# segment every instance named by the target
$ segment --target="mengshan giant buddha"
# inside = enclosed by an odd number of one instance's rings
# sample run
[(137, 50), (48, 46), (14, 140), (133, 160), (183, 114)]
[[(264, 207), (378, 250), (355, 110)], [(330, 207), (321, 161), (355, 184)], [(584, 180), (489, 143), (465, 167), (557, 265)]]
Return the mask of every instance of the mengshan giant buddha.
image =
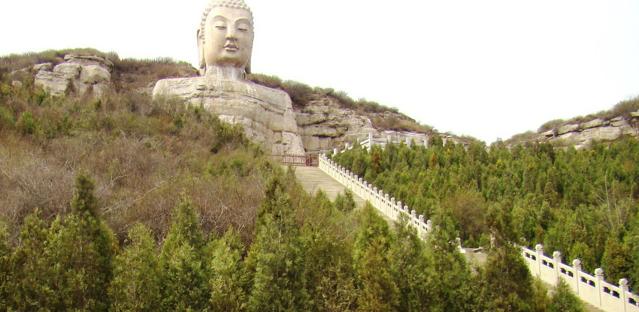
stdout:
[(290, 97), (285, 92), (255, 84), (245, 79), (250, 70), (254, 33), (253, 14), (243, 0), (212, 0), (206, 6), (199, 29), (197, 31), (197, 40), (200, 59), (200, 77), (167, 79), (158, 81), (153, 91), (154, 98), (178, 98), (193, 106), (199, 106), (218, 115), (221, 120), (231, 123), (242, 125), (248, 138), (260, 143), (274, 155), (304, 155), (304, 149), (297, 127)]

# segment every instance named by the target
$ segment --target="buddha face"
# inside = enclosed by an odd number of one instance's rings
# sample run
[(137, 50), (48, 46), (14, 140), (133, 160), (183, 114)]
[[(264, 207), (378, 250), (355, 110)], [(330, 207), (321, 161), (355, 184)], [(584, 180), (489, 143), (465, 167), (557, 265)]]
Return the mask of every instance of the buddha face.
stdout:
[(244, 69), (248, 66), (251, 58), (254, 35), (251, 14), (247, 11), (242, 9), (223, 7), (214, 7), (207, 16), (203, 36), (203, 42), (200, 42), (201, 55), (206, 67), (215, 66), (234, 67)]

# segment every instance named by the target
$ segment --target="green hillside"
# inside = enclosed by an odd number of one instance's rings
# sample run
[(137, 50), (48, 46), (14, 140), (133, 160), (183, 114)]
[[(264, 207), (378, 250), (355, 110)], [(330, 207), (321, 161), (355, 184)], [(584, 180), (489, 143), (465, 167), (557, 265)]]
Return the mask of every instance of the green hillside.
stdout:
[[(55, 98), (34, 87), (26, 74), (18, 85), (3, 66), (0, 95), (0, 311), (17, 311), (550, 311), (553, 302), (542, 284), (534, 283), (518, 251), (509, 244), (511, 223), (507, 208), (493, 212), (499, 222), (485, 224), (497, 236), (486, 267), (469, 267), (454, 241), (458, 234), (454, 211), (441, 210), (431, 216), (437, 229), (423, 242), (404, 222), (391, 226), (370, 207), (357, 210), (347, 195), (332, 202), (321, 193), (311, 197), (302, 190), (292, 172), (269, 160), (260, 148), (247, 141), (239, 127), (229, 126), (200, 108), (186, 108), (182, 103), (155, 101), (133, 89), (146, 84), (134, 80), (103, 98)], [(148, 79), (165, 75), (147, 71), (159, 63), (128, 61), (134, 68), (121, 70)]]
[(491, 229), (495, 222), (504, 222), (495, 215), (503, 215), (512, 225), (506, 234), (509, 241), (531, 247), (543, 242), (546, 252), (561, 251), (567, 264), (576, 258), (581, 259), (585, 270), (592, 272), (595, 268), (602, 267), (609, 281), (615, 282), (622, 278), (628, 278), (637, 285), (639, 277), (639, 142), (633, 138), (627, 138), (616, 142), (595, 144), (592, 148), (579, 150), (554, 148), (551, 144), (528, 144), (510, 148), (500, 142), (487, 148), (482, 144), (471, 144), (467, 149), (460, 145), (449, 144), (442, 146), (441, 140), (434, 140), (430, 148), (391, 145), (383, 149), (376, 146), (370, 151), (358, 148), (333, 156), (336, 161), (426, 216), (431, 216), (444, 213), (452, 214), (455, 226), (467, 246), (489, 246)]

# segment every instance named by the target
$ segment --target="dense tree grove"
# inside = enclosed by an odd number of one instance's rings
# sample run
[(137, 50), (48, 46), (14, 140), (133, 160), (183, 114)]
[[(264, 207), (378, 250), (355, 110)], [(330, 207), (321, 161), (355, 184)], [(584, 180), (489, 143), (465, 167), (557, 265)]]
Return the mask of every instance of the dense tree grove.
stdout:
[(523, 265), (511, 265), (524, 260), (507, 245), (497, 246), (491, 254), (492, 269), (481, 270), (474, 275), (457, 248), (456, 233), (451, 216), (443, 215), (435, 220), (437, 228), (426, 242), (403, 220), (392, 227), (370, 206), (354, 211), (342, 211), (321, 192), (312, 197), (304, 193), (289, 175), (278, 173), (268, 181), (266, 195), (257, 217), (254, 238), (247, 245), (231, 226), (224, 235), (203, 231), (197, 209), (185, 195), (174, 209), (170, 227), (165, 237), (158, 241), (149, 228), (141, 224), (134, 225), (121, 244), (97, 213), (100, 203), (95, 199), (93, 182), (84, 175), (78, 176), (70, 212), (50, 222), (43, 220), (37, 210), (24, 219), (18, 239), (12, 244), (4, 227), (0, 228), (0, 310), (152, 311), (547, 311), (547, 307), (579, 307), (574, 297), (549, 299), (546, 288), (532, 288), (531, 276)]
[(508, 147), (498, 142), (488, 147), (481, 143), (473, 143), (467, 146), (442, 143), (441, 139), (435, 138), (427, 149), (422, 146), (390, 145), (384, 149), (375, 145), (370, 152), (359, 147), (334, 156), (336, 161), (426, 216), (431, 217), (441, 209), (450, 214), (466, 246), (488, 246), (490, 242), (490, 228), (495, 210), (507, 211), (512, 224), (510, 241), (533, 247), (536, 243), (543, 243), (547, 252), (562, 251), (564, 260), (581, 259), (585, 269), (592, 271), (601, 265), (610, 281), (616, 281), (623, 277), (639, 283), (639, 239), (639, 213), (638, 209), (639, 187), (639, 141), (629, 138), (612, 143), (598, 143), (588, 149), (556, 148), (548, 144), (533, 144)]
[[(600, 145), (591, 151), (555, 151), (546, 145), (509, 150), (497, 145), (488, 152), (481, 146), (471, 146), (469, 151), (437, 142), (431, 150), (392, 145), (385, 151), (375, 148), (371, 154), (358, 150), (340, 155), (338, 159), (432, 218), (436, 229), (424, 241), (404, 220), (392, 225), (369, 206), (357, 208), (350, 192), (330, 200), (322, 193), (308, 195), (297, 182), (291, 169), (285, 172), (245, 138), (240, 128), (224, 123), (200, 107), (189, 107), (168, 101), (156, 101), (135, 92), (109, 94), (101, 98), (55, 98), (34, 87), (32, 78), (25, 78), (22, 85), (9, 83), (0, 65), (0, 311), (488, 311), (581, 311), (580, 303), (560, 286), (554, 297), (523, 268), (523, 261), (508, 243), (522, 237), (528, 242), (543, 241), (591, 264), (601, 261), (611, 275), (638, 276), (639, 249), (639, 219), (636, 214), (637, 148), (634, 142), (622, 142), (609, 148)], [(456, 239), (460, 235), (468, 242), (488, 243), (487, 233), (493, 234), (495, 244), (489, 253), (490, 268), (470, 267), (458, 250)], [(120, 61), (115, 67), (136, 64), (132, 61)], [(156, 61), (151, 68), (171, 65)], [(18, 58), (15, 69), (27, 66)], [(572, 231), (560, 230), (561, 223)]]

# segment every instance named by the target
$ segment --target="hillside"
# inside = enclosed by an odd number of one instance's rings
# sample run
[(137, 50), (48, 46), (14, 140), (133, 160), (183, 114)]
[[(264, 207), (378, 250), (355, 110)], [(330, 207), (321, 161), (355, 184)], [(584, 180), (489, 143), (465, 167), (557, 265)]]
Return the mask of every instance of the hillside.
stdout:
[[(84, 94), (84, 89), (91, 86), (95, 90), (107, 89), (118, 93), (133, 93), (150, 94), (156, 81), (166, 78), (193, 77), (198, 75), (197, 70), (188, 64), (167, 59), (145, 60), (120, 59), (116, 53), (105, 53), (91, 49), (73, 49), (75, 50), (49, 51), (19, 55), (12, 55), (0, 58), (0, 75), (5, 75), (6, 79), (19, 81), (35, 79), (48, 89), (65, 93)], [(256, 83), (269, 87), (283, 90), (289, 94), (292, 100), (298, 126), (307, 152), (315, 152), (331, 149), (349, 142), (367, 137), (370, 132), (376, 137), (395, 137), (399, 139), (411, 138), (418, 134), (425, 138), (436, 132), (432, 127), (423, 125), (391, 108), (364, 99), (354, 100), (344, 92), (326, 88), (311, 87), (305, 84), (293, 81), (284, 81), (277, 77), (258, 74), (253, 74), (248, 78)], [(67, 73), (73, 68), (68, 63), (102, 67), (102, 70), (89, 69), (94, 77), (87, 77), (88, 81), (81, 81), (84, 77), (71, 78)], [(57, 72), (67, 75), (64, 82), (59, 81)], [(65, 86), (69, 79), (74, 88), (70, 89)], [(96, 83), (96, 79), (101, 80), (105, 83)], [(65, 68), (54, 69), (59, 65)]]
[(560, 119), (549, 121), (544, 124), (535, 132), (531, 131), (514, 136), (505, 142), (508, 145), (515, 145), (530, 142), (547, 142), (562, 146), (572, 146), (579, 148), (590, 146), (593, 142), (604, 141), (614, 141), (626, 136), (639, 137), (639, 98), (634, 98), (617, 104), (612, 109), (585, 116), (580, 116), (565, 120)]
[[(203, 109), (165, 100), (153, 101), (143, 89), (148, 89), (149, 82), (164, 75), (191, 75), (187, 67), (168, 61), (106, 61), (105, 56), (71, 57), (54, 54), (47, 55), (5, 58), (0, 77), (0, 267), (0, 310), (157, 311), (555, 311), (567, 307), (580, 312), (580, 304), (568, 291), (559, 289), (551, 298), (545, 286), (533, 280), (517, 250), (509, 243), (511, 223), (506, 209), (495, 211), (497, 222), (486, 225), (495, 238), (485, 267), (469, 267), (457, 247), (456, 215), (441, 209), (431, 215), (435, 229), (424, 242), (404, 221), (391, 226), (370, 207), (356, 210), (348, 195), (331, 202), (324, 194), (308, 195), (295, 179), (293, 169), (284, 170), (265, 155), (261, 147), (248, 141), (239, 127), (228, 125)], [(30, 64), (45, 61), (64, 65), (56, 75), (47, 64), (40, 77), (64, 78), (68, 68), (88, 67), (97, 76), (81, 77), (59, 86), (69, 95), (52, 96), (36, 86)], [(114, 87), (95, 98), (96, 86), (111, 83)], [(455, 151), (451, 157), (465, 149), (460, 145), (446, 144)], [(112, 63), (114, 71), (106, 75), (104, 64)], [(441, 138), (432, 143), (441, 148)], [(118, 65), (129, 68), (118, 73)]]

